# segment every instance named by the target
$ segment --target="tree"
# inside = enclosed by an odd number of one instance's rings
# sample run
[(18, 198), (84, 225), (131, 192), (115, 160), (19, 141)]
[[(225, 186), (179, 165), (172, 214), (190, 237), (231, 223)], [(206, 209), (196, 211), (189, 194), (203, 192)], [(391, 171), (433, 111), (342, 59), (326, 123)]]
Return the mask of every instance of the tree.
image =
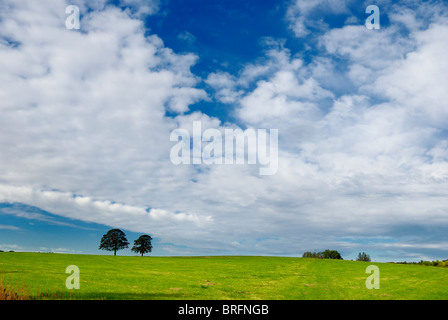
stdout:
[(327, 259), (342, 259), (342, 257), (339, 252), (335, 250), (330, 250), (328, 249), (321, 253), (322, 257), (322, 258)]
[(105, 234), (103, 236), (100, 243), (99, 249), (110, 251), (114, 251), (114, 256), (116, 256), (116, 252), (121, 249), (128, 248), (129, 244), (128, 240), (126, 238), (125, 233), (118, 229), (111, 229)]
[(304, 252), (302, 256), (304, 258), (312, 258), (313, 256), (312, 252), (308, 251), (306, 252)]
[(142, 255), (143, 257), (144, 253), (152, 252), (151, 251), (152, 249), (152, 245), (151, 240), (152, 240), (151, 236), (147, 235), (142, 235), (136, 240), (134, 240), (134, 245), (131, 250)]
[(364, 252), (361, 253), (361, 251), (358, 255), (357, 261), (363, 261), (370, 262), (371, 260), (369, 255)]
[(304, 258), (322, 258), (322, 254), (319, 252), (314, 252), (306, 251), (308, 252), (304, 252), (302, 256)]

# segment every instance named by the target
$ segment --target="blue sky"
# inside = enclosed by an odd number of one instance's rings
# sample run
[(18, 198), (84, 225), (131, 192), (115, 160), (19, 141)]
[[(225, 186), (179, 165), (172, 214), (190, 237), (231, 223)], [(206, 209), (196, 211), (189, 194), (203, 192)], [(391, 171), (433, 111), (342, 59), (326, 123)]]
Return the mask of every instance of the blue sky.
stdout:
[[(370, 254), (375, 261), (412, 261), (448, 258), (448, 246), (444, 236), (448, 227), (448, 134), (447, 81), (448, 19), (445, 1), (418, 1), (292, 0), (288, 1), (118, 0), (74, 1), (52, 0), (44, 2), (7, 0), (0, 4), (0, 250), (110, 254), (97, 249), (102, 235), (110, 228), (122, 228), (131, 243), (141, 234), (149, 234), (155, 239), (153, 255), (203, 255), (240, 254), (298, 256), (305, 251), (336, 249), (347, 259), (354, 259), (361, 250)], [(257, 165), (174, 165), (170, 160), (170, 134), (176, 129), (192, 130), (193, 121), (201, 121), (203, 129), (277, 129), (279, 133), (278, 171), (273, 176), (259, 176)], [(67, 30), (65, 8), (72, 3), (80, 7), (81, 29)], [(380, 30), (370, 30), (365, 27), (367, 5), (380, 7)], [(134, 254), (128, 249), (118, 254)]]

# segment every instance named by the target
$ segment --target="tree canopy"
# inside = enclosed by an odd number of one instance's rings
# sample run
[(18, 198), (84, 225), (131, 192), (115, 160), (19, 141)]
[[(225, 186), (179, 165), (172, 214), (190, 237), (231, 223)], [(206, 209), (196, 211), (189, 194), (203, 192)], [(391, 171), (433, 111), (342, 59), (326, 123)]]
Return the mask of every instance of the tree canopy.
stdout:
[(356, 260), (359, 261), (365, 261), (370, 262), (371, 260), (369, 255), (364, 252), (360, 253), (359, 252), (358, 256)]
[(336, 250), (331, 250), (327, 249), (320, 254), (322, 254), (322, 258), (327, 259), (342, 259), (342, 257), (340, 253)]
[(147, 235), (142, 235), (136, 240), (134, 240), (134, 245), (131, 250), (142, 255), (143, 257), (144, 253), (152, 252), (151, 251), (152, 249), (152, 245), (151, 240), (152, 240), (151, 236)]
[(104, 250), (110, 251), (114, 251), (114, 255), (115, 257), (117, 251), (123, 249), (128, 248), (129, 244), (128, 240), (127, 240), (124, 232), (118, 229), (111, 229), (105, 234), (103, 236), (100, 243), (99, 249)]
[(312, 252), (308, 251), (303, 253), (302, 257), (307, 258), (314, 258), (333, 259), (342, 259), (342, 257), (340, 253), (336, 250), (330, 250), (328, 249), (322, 252)]

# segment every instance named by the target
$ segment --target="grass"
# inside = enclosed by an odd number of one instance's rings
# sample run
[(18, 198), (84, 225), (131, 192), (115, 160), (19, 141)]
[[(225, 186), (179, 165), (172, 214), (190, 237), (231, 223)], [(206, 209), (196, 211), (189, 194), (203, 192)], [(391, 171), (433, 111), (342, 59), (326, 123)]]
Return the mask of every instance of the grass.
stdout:
[[(423, 299), (433, 300), (448, 299), (448, 269), (428, 266), (297, 258), (277, 257), (231, 256), (196, 257), (141, 257), (39, 253), (3, 252), (0, 256), (0, 288), (7, 288), (8, 298), (39, 299), (117, 299), (222, 300), (226, 299), (245, 300), (347, 299), (389, 299), (396, 300)], [(80, 271), (80, 290), (68, 290), (65, 285), (68, 275), (65, 271), (68, 265), (77, 265)], [(365, 283), (368, 276), (365, 272), (367, 265), (376, 264), (380, 270), (380, 289), (367, 289)]]
[(5, 286), (3, 282), (3, 278), (0, 278), (0, 300), (28, 300), (29, 298), (26, 293), (23, 292), (23, 289), (21, 292), (17, 292), (11, 288), (7, 286)]

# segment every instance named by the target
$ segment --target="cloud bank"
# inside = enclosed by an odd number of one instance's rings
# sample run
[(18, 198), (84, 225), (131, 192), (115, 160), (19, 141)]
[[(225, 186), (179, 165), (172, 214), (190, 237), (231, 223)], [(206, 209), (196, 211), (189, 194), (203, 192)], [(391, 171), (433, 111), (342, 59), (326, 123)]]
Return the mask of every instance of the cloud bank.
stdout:
[[(63, 216), (157, 235), (163, 242), (185, 245), (198, 254), (220, 253), (298, 255), (304, 251), (337, 248), (348, 254), (373, 249), (378, 260), (440, 257), (448, 251), (442, 236), (448, 226), (447, 203), (448, 188), (447, 79), (448, 22), (445, 5), (441, 2), (413, 6), (397, 4), (385, 7), (391, 24), (373, 32), (349, 18), (341, 27), (332, 27), (326, 21), (310, 22), (316, 10), (353, 17), (349, 2), (303, 1), (292, 3), (284, 17), (297, 40), (313, 36), (312, 60), (291, 51), (281, 39), (266, 38), (260, 60), (244, 65), (236, 74), (217, 69), (202, 79), (190, 71), (201, 56), (190, 53), (179, 54), (165, 46), (162, 38), (146, 29), (142, 19), (156, 12), (160, 4), (155, 2), (143, 7), (134, 1), (123, 1), (121, 8), (108, 5), (105, 1), (77, 2), (82, 12), (81, 31), (67, 30), (64, 26), (66, 1), (4, 1), (0, 9), (0, 201), (26, 203)], [(279, 167), (276, 176), (259, 176), (257, 168), (249, 165), (175, 166), (170, 162), (170, 133), (177, 128), (190, 129), (194, 120), (201, 120), (204, 128), (252, 127), (279, 130)], [(192, 112), (189, 106), (202, 101), (218, 101), (227, 107), (228, 118), (209, 117), (206, 110)]]

